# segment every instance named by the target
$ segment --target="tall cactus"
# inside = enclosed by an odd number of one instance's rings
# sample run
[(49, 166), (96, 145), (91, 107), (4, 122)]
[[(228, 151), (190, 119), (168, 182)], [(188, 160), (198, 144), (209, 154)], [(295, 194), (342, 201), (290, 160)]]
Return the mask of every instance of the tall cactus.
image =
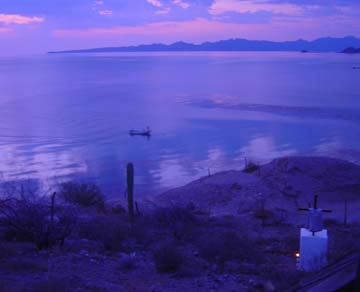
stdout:
[(128, 207), (129, 219), (131, 223), (133, 222), (134, 218), (134, 202), (133, 198), (134, 180), (134, 167), (132, 163), (128, 163), (127, 166), (127, 191)]

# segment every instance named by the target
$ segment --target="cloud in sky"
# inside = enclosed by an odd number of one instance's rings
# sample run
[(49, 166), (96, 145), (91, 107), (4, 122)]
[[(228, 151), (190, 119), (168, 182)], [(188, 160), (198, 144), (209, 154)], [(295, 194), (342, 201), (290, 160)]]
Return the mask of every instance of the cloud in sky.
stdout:
[(26, 50), (22, 44), (25, 39), (33, 44), (34, 51), (41, 52), (49, 50), (80, 48), (91, 46), (109, 46), (130, 45), (151, 42), (168, 42), (182, 40), (196, 43), (207, 40), (217, 40), (232, 37), (277, 40), (286, 40), (300, 38), (310, 39), (326, 36), (336, 36), (355, 35), (360, 37), (360, 4), (359, 0), (217, 0), (79, 0), (54, 0), (50, 1), (38, 0), (27, 0), (26, 5), (20, 0), (1, 0), (0, 17), (0, 32), (2, 36), (10, 36), (0, 49), (0, 54), (5, 51)]
[(172, 3), (179, 6), (184, 9), (186, 9), (190, 7), (190, 4), (181, 0), (173, 0), (173, 1)]
[(171, 10), (170, 8), (166, 8), (159, 10), (155, 11), (155, 14), (162, 15), (168, 14)]
[(234, 0), (215, 0), (209, 9), (209, 13), (214, 15), (223, 14), (228, 12), (247, 13), (254, 13), (262, 11), (265, 11), (276, 14), (297, 15), (301, 14), (304, 10), (298, 5), (286, 3), (275, 3), (271, 1), (261, 0), (246, 0), (242, 1)]
[[(197, 18), (197, 19), (186, 21), (163, 21), (155, 22), (134, 26), (119, 26), (107, 28), (99, 28), (60, 30), (53, 31), (53, 36), (58, 39), (105, 39), (111, 37), (120, 37), (124, 40), (131, 39), (141, 39), (150, 42), (172, 42), (181, 39), (187, 41), (191, 41), (196, 40), (200, 42), (208, 40), (218, 40), (220, 36), (224, 38), (232, 38), (238, 36), (251, 39), (259, 38), (264, 39), (282, 40), (283, 38), (290, 39), (294, 36), (294, 31), (299, 31), (304, 28), (309, 32), (313, 32), (311, 38), (317, 38), (317, 32), (321, 31), (320, 24), (315, 21), (308, 21), (301, 23), (295, 21), (291, 22), (286, 22), (287, 30), (283, 32), (284, 22), (282, 19), (273, 20), (270, 24), (266, 23), (246, 23), (248, 24), (239, 23), (225, 22), (217, 20), (209, 20), (205, 18)], [(337, 24), (335, 21), (332, 26), (323, 28), (321, 35), (326, 35), (327, 29), (332, 29), (335, 33)], [(293, 38), (301, 38), (300, 33)]]
[(158, 0), (147, 0), (148, 3), (156, 7), (161, 7), (164, 5)]
[(86, 37), (84, 38), (105, 37), (111, 35), (144, 35), (142, 36), (160, 35), (165, 37), (168, 35), (179, 35), (183, 37), (187, 36), (197, 36), (221, 31), (233, 32), (241, 27), (238, 24), (224, 23), (217, 21), (210, 21), (203, 18), (198, 18), (190, 21), (165, 21), (149, 23), (137, 26), (123, 26), (108, 28), (93, 28), (82, 30), (56, 30), (53, 32), (53, 36), (59, 38), (74, 37), (72, 38)]
[(97, 0), (93, 2), (92, 10), (93, 10), (98, 14), (102, 16), (109, 16), (113, 14), (113, 11), (110, 9), (106, 9), (104, 8), (105, 4), (105, 2), (101, 0)]
[(98, 12), (99, 14), (104, 16), (108, 16), (113, 14), (113, 11), (111, 10), (99, 10)]
[(43, 17), (39, 17), (33, 16), (34, 17), (25, 16), (18, 14), (0, 14), (0, 23), (8, 25), (9, 24), (18, 24), (20, 25), (34, 23), (40, 23), (44, 21), (45, 20)]
[(8, 33), (12, 31), (12, 29), (5, 27), (0, 27), (0, 34), (3, 34)]

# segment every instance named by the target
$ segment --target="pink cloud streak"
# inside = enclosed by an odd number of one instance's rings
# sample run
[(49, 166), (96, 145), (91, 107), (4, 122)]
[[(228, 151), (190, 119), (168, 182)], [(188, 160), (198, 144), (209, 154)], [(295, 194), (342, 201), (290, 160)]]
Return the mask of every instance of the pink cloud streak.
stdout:
[(21, 24), (39, 23), (43, 22), (45, 19), (42, 17), (30, 17), (17, 14), (0, 14), (0, 23), (7, 24), (18, 24), (23, 25)]
[[(140, 26), (125, 26), (109, 28), (91, 28), (84, 30), (73, 29), (67, 30), (57, 30), (53, 31), (53, 36), (58, 38), (69, 37), (83, 37), (88, 38), (112, 35), (166, 35), (173, 34), (196, 35), (212, 32), (215, 33), (223, 33), (224, 31), (231, 32), (242, 30), (242, 25), (234, 23), (228, 23), (217, 21), (210, 21), (202, 18), (198, 18), (194, 20), (181, 22), (172, 21), (156, 22), (147, 24)], [(260, 28), (263, 25), (252, 24), (252, 29)]]
[(79, 39), (91, 41), (105, 39), (108, 41), (112, 39), (117, 40), (120, 35), (124, 43), (133, 44), (140, 42), (171, 42), (180, 40), (194, 42), (210, 41), (228, 38), (241, 38), (256, 39), (279, 40), (291, 40), (295, 38), (301, 38), (313, 39), (325, 35), (344, 36), (343, 26), (352, 28), (352, 31), (360, 33), (360, 24), (354, 23), (345, 17), (341, 18), (326, 17), (320, 21), (313, 19), (304, 19), (300, 22), (291, 18), (283, 17), (279, 17), (274, 19), (269, 23), (239, 23), (223, 22), (219, 20), (209, 20), (202, 18), (182, 22), (172, 21), (155, 22), (137, 26), (122, 26), (107, 28), (69, 29), (59, 29), (52, 32), (53, 37), (59, 39)]
[(260, 0), (251, 0), (253, 1), (247, 0), (242, 1), (234, 0), (215, 0), (209, 10), (209, 14), (216, 15), (223, 14), (228, 12), (247, 13), (253, 13), (261, 11), (267, 11), (273, 13), (277, 13), (291, 15), (299, 15), (304, 11), (300, 6), (292, 4), (286, 4), (282, 3), (280, 4), (272, 3), (266, 0), (258, 1)]
[(148, 3), (156, 7), (161, 7), (164, 5), (158, 0), (147, 0)]
[(104, 16), (109, 16), (113, 14), (113, 11), (111, 10), (100, 10), (99, 9), (98, 14)]
[(6, 34), (12, 31), (12, 29), (4, 27), (0, 27), (0, 34)]

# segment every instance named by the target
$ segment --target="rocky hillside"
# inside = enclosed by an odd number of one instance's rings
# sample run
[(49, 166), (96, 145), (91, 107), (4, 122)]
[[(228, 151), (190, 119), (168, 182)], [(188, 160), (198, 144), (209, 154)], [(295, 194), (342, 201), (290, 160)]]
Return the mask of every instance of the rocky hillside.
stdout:
[(352, 221), (360, 218), (356, 211), (360, 206), (360, 166), (343, 160), (324, 157), (286, 157), (273, 160), (268, 164), (257, 167), (248, 171), (226, 171), (202, 178), (182, 187), (174, 189), (162, 194), (155, 199), (162, 204), (187, 204), (191, 201), (198, 207), (208, 210), (213, 214), (243, 214), (254, 210), (262, 206), (269, 210), (282, 212), (292, 216), (296, 216), (298, 207), (307, 207), (309, 203), (312, 203), (314, 194), (320, 195), (320, 207), (333, 209), (335, 211), (330, 216), (338, 218), (343, 217), (345, 200), (347, 200)]

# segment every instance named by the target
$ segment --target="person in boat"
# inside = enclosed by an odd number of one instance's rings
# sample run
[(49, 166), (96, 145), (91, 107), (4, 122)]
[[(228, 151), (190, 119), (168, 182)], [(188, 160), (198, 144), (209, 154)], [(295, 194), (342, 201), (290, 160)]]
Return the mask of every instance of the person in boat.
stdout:
[(151, 131), (149, 127), (147, 125), (146, 129), (145, 129), (141, 131), (134, 130), (130, 130), (129, 133), (131, 135), (140, 135), (149, 136), (151, 135)]

